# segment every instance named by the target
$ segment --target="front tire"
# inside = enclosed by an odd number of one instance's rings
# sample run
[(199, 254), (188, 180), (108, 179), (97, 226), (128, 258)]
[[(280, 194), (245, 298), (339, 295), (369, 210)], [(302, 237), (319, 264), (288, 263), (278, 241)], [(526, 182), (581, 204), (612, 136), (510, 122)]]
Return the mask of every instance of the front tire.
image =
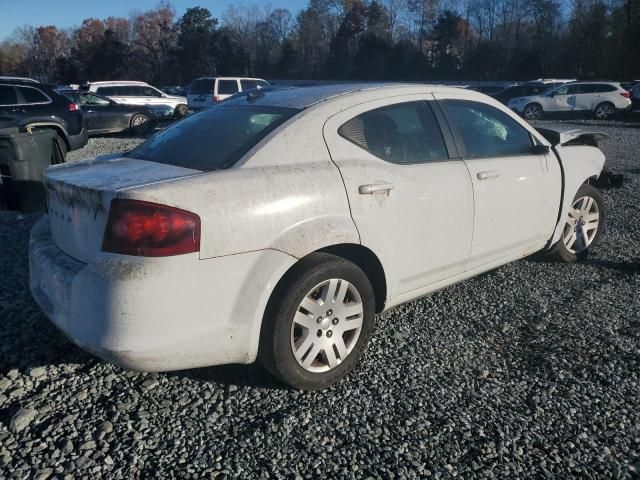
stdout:
[(296, 389), (315, 390), (326, 388), (342, 379), (354, 368), (371, 335), (374, 323), (375, 307), (374, 291), (368, 278), (360, 268), (348, 260), (324, 253), (316, 253), (305, 258), (294, 267), (273, 294), (264, 317), (260, 347), (260, 360), (264, 367), (280, 380)]
[(569, 263), (573, 263), (587, 258), (590, 252), (597, 243), (603, 230), (605, 211), (602, 197), (596, 188), (588, 184), (583, 184), (576, 194), (568, 213), (561, 237), (552, 250), (552, 256), (557, 260)]
[(63, 163), (66, 161), (67, 147), (66, 143), (60, 135), (56, 135), (53, 140), (53, 143), (51, 157), (51, 165), (55, 165)]
[(187, 105), (182, 104), (178, 105), (177, 105), (174, 111), (174, 116), (179, 119), (182, 118), (188, 114), (188, 109)]
[(616, 111), (614, 105), (608, 102), (604, 102), (597, 105), (594, 111), (594, 117), (599, 120), (606, 120), (611, 119), (615, 117)]
[(525, 106), (523, 110), (523, 115), (525, 119), (530, 120), (538, 120), (542, 118), (543, 114), (543, 109), (538, 103), (532, 103)]

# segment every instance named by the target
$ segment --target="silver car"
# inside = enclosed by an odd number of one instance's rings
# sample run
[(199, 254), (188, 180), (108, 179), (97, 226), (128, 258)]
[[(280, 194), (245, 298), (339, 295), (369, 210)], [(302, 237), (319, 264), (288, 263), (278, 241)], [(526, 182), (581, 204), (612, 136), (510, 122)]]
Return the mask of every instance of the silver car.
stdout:
[(169, 95), (154, 87), (144, 82), (134, 81), (103, 81), (99, 82), (91, 82), (87, 85), (89, 91), (105, 96), (118, 103), (133, 105), (141, 105), (151, 110), (160, 118), (165, 118), (169, 117), (180, 118), (186, 115), (188, 111), (187, 105), (187, 101), (186, 97)]

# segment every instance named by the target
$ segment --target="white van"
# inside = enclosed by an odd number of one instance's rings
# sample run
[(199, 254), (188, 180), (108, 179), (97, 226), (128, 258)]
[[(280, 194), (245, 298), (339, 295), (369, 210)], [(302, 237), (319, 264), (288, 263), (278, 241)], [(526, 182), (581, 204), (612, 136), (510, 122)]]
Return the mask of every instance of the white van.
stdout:
[(188, 88), (187, 96), (189, 109), (194, 111), (202, 109), (227, 98), (239, 92), (259, 88), (267, 87), (271, 85), (263, 79), (240, 77), (202, 77), (194, 80)]

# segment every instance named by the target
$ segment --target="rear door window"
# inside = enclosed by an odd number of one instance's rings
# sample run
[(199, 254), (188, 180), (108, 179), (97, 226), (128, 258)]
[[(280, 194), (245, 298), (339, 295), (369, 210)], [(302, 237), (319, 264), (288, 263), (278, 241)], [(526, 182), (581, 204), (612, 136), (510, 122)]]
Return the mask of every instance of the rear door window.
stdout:
[(96, 89), (96, 92), (102, 95), (109, 96), (127, 96), (125, 91), (122, 89), (127, 87), (100, 87)]
[(338, 132), (341, 136), (378, 157), (389, 162), (403, 164), (416, 163), (447, 159), (448, 155), (441, 132), (431, 108), (427, 102), (420, 101), (396, 104), (372, 110), (359, 115), (348, 121), (339, 128)]
[(462, 143), (466, 149), (466, 157), (475, 158), (526, 155), (531, 155), (532, 140), (530, 134), (526, 129), (507, 114), (494, 107), (482, 103), (464, 100), (444, 100), (443, 104), (448, 118), (449, 124), (456, 134), (457, 141)]
[(581, 85), (580, 86), (580, 92), (578, 93), (585, 94), (595, 93), (599, 91), (598, 88), (599, 86), (595, 84), (583, 84)]
[(617, 87), (613, 85), (607, 84), (596, 84), (595, 87), (595, 92), (600, 93), (602, 93), (613, 92), (617, 90)]
[(189, 93), (194, 94), (213, 94), (215, 79), (198, 79), (193, 82), (190, 87)]
[(38, 104), (49, 103), (50, 100), (44, 93), (37, 89), (28, 87), (17, 87), (24, 100), (25, 103), (30, 104)]
[(0, 105), (15, 105), (18, 103), (17, 99), (17, 95), (15, 90), (12, 86), (6, 85), (0, 85)]
[(229, 80), (220, 79), (218, 82), (218, 95), (230, 95), (234, 94), (238, 92), (238, 82), (235, 80)]
[(136, 86), (138, 87), (133, 87), (137, 93), (136, 92), (135, 96), (156, 97), (161, 97), (162, 93), (154, 88), (147, 86)]
[(242, 79), (241, 81), (240, 79), (241, 86), (243, 91), (252, 89), (257, 87), (261, 87), (261, 88), (269, 86), (270, 85), (266, 82), (261, 80), (248, 80)]
[(105, 106), (110, 104), (110, 101), (98, 95), (91, 93), (83, 93), (78, 96), (81, 105), (96, 106), (100, 105), (101, 106)]
[(188, 117), (160, 132), (125, 155), (130, 157), (202, 171), (210, 171), (228, 168), (234, 164), (249, 150), (269, 133), (297, 113), (297, 109), (248, 105), (225, 105), (221, 104)]

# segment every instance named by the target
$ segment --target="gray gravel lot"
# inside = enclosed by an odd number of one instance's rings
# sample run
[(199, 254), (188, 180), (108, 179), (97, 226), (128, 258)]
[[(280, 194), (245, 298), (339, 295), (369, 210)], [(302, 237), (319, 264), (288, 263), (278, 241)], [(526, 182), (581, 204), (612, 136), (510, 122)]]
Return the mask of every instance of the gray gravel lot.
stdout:
[[(65, 340), (39, 311), (28, 290), (27, 245), (29, 230), (38, 216), (0, 212), (1, 271), (0, 296), (0, 478), (211, 478), (215, 477), (314, 478), (638, 478), (640, 471), (640, 220), (640, 123), (605, 123), (575, 122), (596, 125), (613, 137), (603, 145), (611, 171), (625, 173), (625, 188), (603, 192), (608, 212), (607, 229), (595, 254), (587, 262), (570, 265), (525, 259), (378, 316), (374, 335), (361, 365), (349, 379), (323, 393), (301, 393), (280, 387), (257, 366), (231, 366), (165, 374), (131, 373), (97, 360)], [(129, 147), (140, 140), (129, 137), (94, 138), (83, 151), (71, 153), (71, 160)]]

